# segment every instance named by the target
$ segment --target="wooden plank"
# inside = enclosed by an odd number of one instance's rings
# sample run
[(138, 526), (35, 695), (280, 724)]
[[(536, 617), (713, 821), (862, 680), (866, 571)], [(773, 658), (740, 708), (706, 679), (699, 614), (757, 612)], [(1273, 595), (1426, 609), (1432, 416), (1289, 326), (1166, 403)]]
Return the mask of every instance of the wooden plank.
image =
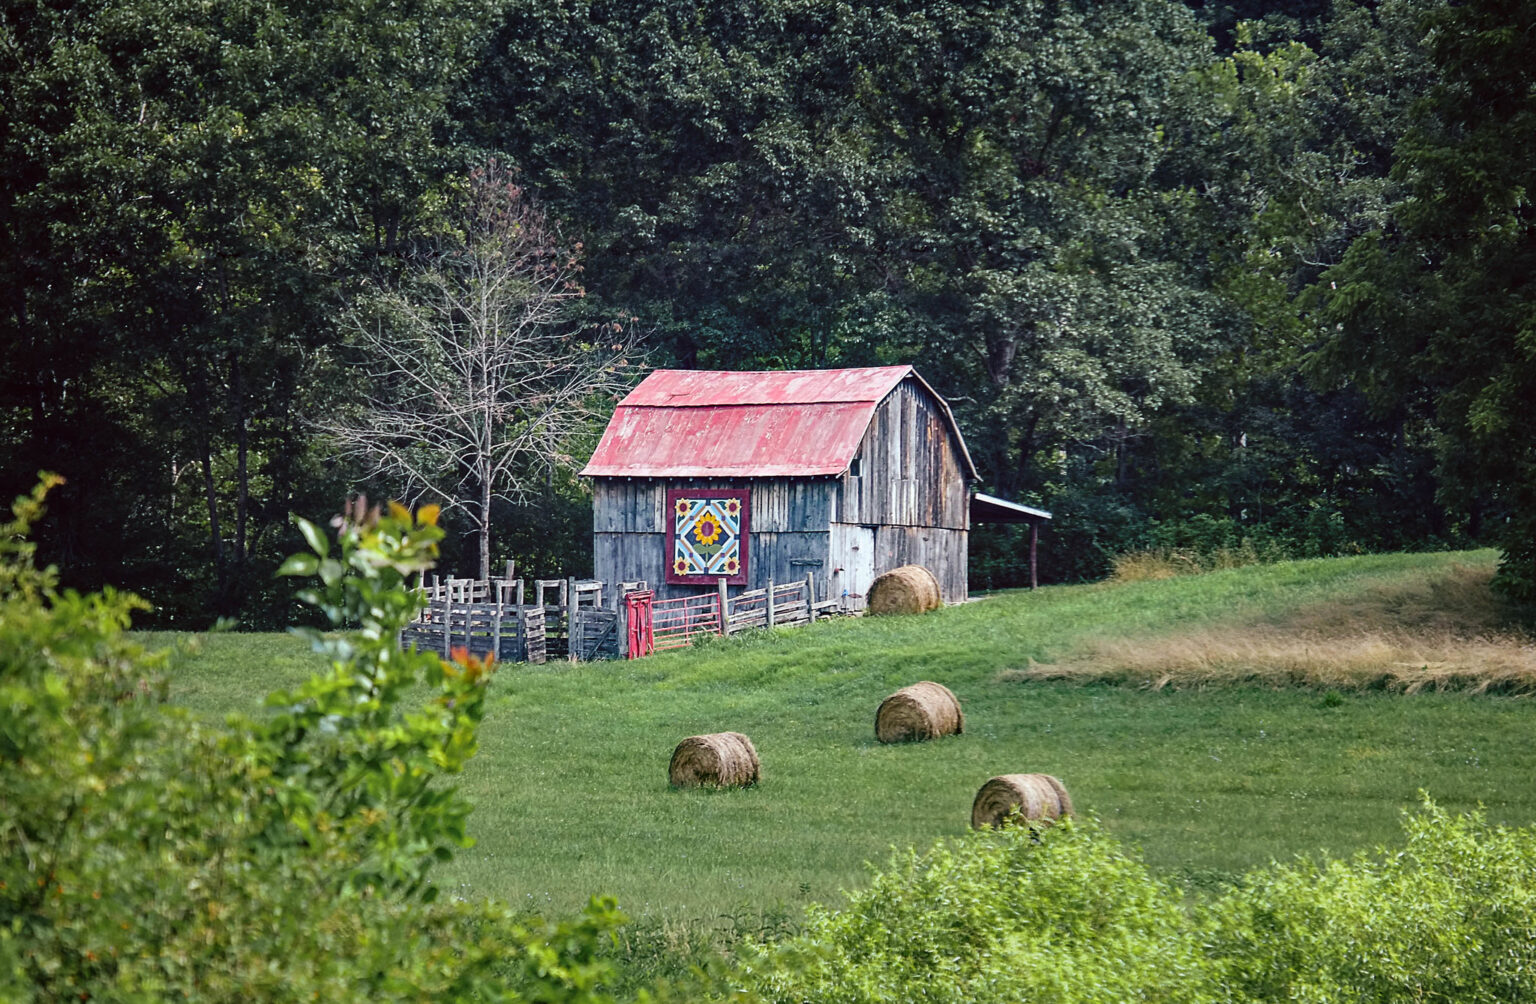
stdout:
[(728, 614), (729, 608), (727, 579), (721, 576), (717, 582), (717, 610), (720, 615), (720, 633), (724, 635), (730, 635), (730, 627)]

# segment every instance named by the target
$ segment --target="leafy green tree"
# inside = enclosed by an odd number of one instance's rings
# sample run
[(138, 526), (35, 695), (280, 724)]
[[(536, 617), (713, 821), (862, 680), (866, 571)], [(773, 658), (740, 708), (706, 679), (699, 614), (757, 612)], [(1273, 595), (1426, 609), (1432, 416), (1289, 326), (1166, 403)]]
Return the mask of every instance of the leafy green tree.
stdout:
[[(153, 536), (164, 549), (169, 527), (187, 536), (169, 568), (208, 583), (203, 608), (234, 615), (277, 563), (279, 537), (316, 461), (305, 422), (336, 390), (326, 378), (324, 346), (333, 340), (339, 281), (379, 266), (433, 220), (438, 181), (455, 158), (444, 140), (448, 94), (468, 69), (482, 12), (459, 0), (423, 0), (382, 8), (368, 0), (321, 6), (222, 0), (93, 0), (75, 5), (26, 0), (0, 12), (0, 74), (7, 99), (0, 139), (0, 268), (10, 277), (1, 321), (7, 346), (0, 409), (17, 437), (5, 467), (17, 481), (45, 465), (62, 466), (75, 486), (63, 501), (93, 546), (121, 554), (114, 536), (136, 536), (147, 512), (167, 515)], [(92, 525), (108, 512), (120, 519), (101, 532)], [(105, 457), (89, 448), (94, 441), (111, 444)], [(113, 512), (106, 498), (129, 495)]]
[(994, 483), (1008, 490), (1039, 486), (1039, 460), (1068, 443), (1142, 421), (1165, 401), (1189, 395), (1205, 344), (1221, 335), (1200, 262), (1166, 230), (1183, 212), (1183, 185), (1161, 183), (1165, 121), (1177, 82), (1209, 58), (1208, 43), (1187, 11), (1165, 4), (725, 4), (655, 3), (559, 9), (514, 5), (477, 95), (483, 134), (512, 158), (559, 212), (591, 230), (592, 290), (654, 320), (682, 365), (815, 365), (917, 360), (955, 402)]
[(1503, 552), (1497, 583), (1513, 597), (1536, 602), (1536, 445), (1524, 429), (1523, 414), (1536, 395), (1536, 351), (1532, 350), (1536, 296), (1536, 226), (1528, 196), (1536, 181), (1528, 151), (1536, 136), (1536, 80), (1524, 44), (1536, 31), (1536, 4), (1482, 1), (1442, 9), (1430, 16), (1431, 54), (1440, 79), (1415, 110), (1413, 125), (1397, 144), (1394, 175), (1408, 191), (1384, 226), (1354, 240), (1341, 263), (1323, 274), (1313, 291), (1327, 338), (1315, 361), (1320, 373), (1348, 378), (1384, 407), (1405, 401), (1420, 402), (1435, 424), (1437, 467), (1443, 494), (1494, 522)]
[[(1352, 239), (1382, 224), (1403, 189), (1390, 175), (1393, 147), (1408, 125), (1410, 106), (1435, 75), (1422, 41), (1424, 14), (1443, 5), (1433, 0), (1391, 0), (1376, 6), (1339, 3), (1309, 44), (1258, 35), (1252, 25), (1238, 31), (1236, 51), (1198, 73), (1180, 95), (1166, 171), (1200, 194), (1187, 226), (1210, 255), (1212, 283), (1230, 311), (1232, 338), (1210, 346), (1200, 383), (1190, 399), (1171, 404), (1123, 440), (1102, 443), (1103, 459), (1074, 473), (1058, 507), (1089, 498), (1105, 513), (1127, 505), (1141, 515), (1094, 547), (1251, 547), (1261, 553), (1307, 555), (1366, 549), (1436, 546), (1463, 541), (1468, 528), (1455, 505), (1435, 497), (1432, 418), (1411, 398), (1369, 406), (1358, 388), (1312, 386), (1302, 365), (1319, 334), (1298, 297), (1327, 268), (1341, 260)], [(1077, 553), (1091, 553), (1079, 535), (1070, 542)]]

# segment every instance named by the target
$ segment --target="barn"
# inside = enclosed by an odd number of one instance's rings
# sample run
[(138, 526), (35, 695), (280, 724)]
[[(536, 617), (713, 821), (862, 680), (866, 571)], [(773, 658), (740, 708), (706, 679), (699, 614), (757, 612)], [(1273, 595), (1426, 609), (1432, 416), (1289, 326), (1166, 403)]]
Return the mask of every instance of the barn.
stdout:
[(973, 521), (1033, 522), (1049, 519), (1049, 513), (971, 492), (978, 475), (948, 405), (910, 365), (805, 371), (654, 371), (619, 404), (583, 474), (593, 480), (595, 576), (606, 582), (646, 581), (661, 599), (694, 593), (725, 580), (734, 591), (811, 578), (819, 601), (834, 597), (857, 609), (876, 575), (903, 564), (922, 564), (935, 574), (945, 602), (960, 602), (967, 594), (968, 531)]

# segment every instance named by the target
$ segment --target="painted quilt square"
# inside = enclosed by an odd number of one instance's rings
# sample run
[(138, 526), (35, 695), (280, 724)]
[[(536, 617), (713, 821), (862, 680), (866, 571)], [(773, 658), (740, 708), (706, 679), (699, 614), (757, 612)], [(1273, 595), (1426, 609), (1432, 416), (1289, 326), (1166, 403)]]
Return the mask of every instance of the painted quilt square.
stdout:
[(749, 523), (746, 491), (692, 491), (677, 489), (667, 491), (666, 501), (669, 523), (669, 562), (666, 581), (676, 584), (713, 584), (723, 577), (731, 584), (741, 585), (747, 582)]

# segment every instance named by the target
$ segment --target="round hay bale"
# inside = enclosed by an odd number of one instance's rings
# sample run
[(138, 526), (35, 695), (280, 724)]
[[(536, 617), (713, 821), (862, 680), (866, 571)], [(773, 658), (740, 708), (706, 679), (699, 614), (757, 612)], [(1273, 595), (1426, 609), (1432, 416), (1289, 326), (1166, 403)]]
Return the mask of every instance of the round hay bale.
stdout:
[(1056, 777), (1044, 774), (1012, 774), (992, 777), (978, 791), (973, 804), (971, 824), (973, 828), (1004, 825), (1015, 808), (1024, 820), (1046, 823), (1074, 813), (1071, 799), (1064, 786)]
[(901, 689), (887, 697), (878, 708), (875, 721), (876, 738), (883, 743), (925, 740), (964, 732), (964, 715), (957, 698), (946, 686), (930, 681), (923, 681)]
[(669, 783), (675, 787), (743, 787), (755, 784), (760, 780), (760, 764), (757, 752), (749, 738), (735, 731), (688, 737), (678, 744), (672, 756), (669, 769)]
[(873, 615), (921, 613), (937, 609), (943, 604), (938, 583), (932, 572), (922, 565), (904, 565), (886, 572), (875, 579), (867, 594), (867, 613)]

